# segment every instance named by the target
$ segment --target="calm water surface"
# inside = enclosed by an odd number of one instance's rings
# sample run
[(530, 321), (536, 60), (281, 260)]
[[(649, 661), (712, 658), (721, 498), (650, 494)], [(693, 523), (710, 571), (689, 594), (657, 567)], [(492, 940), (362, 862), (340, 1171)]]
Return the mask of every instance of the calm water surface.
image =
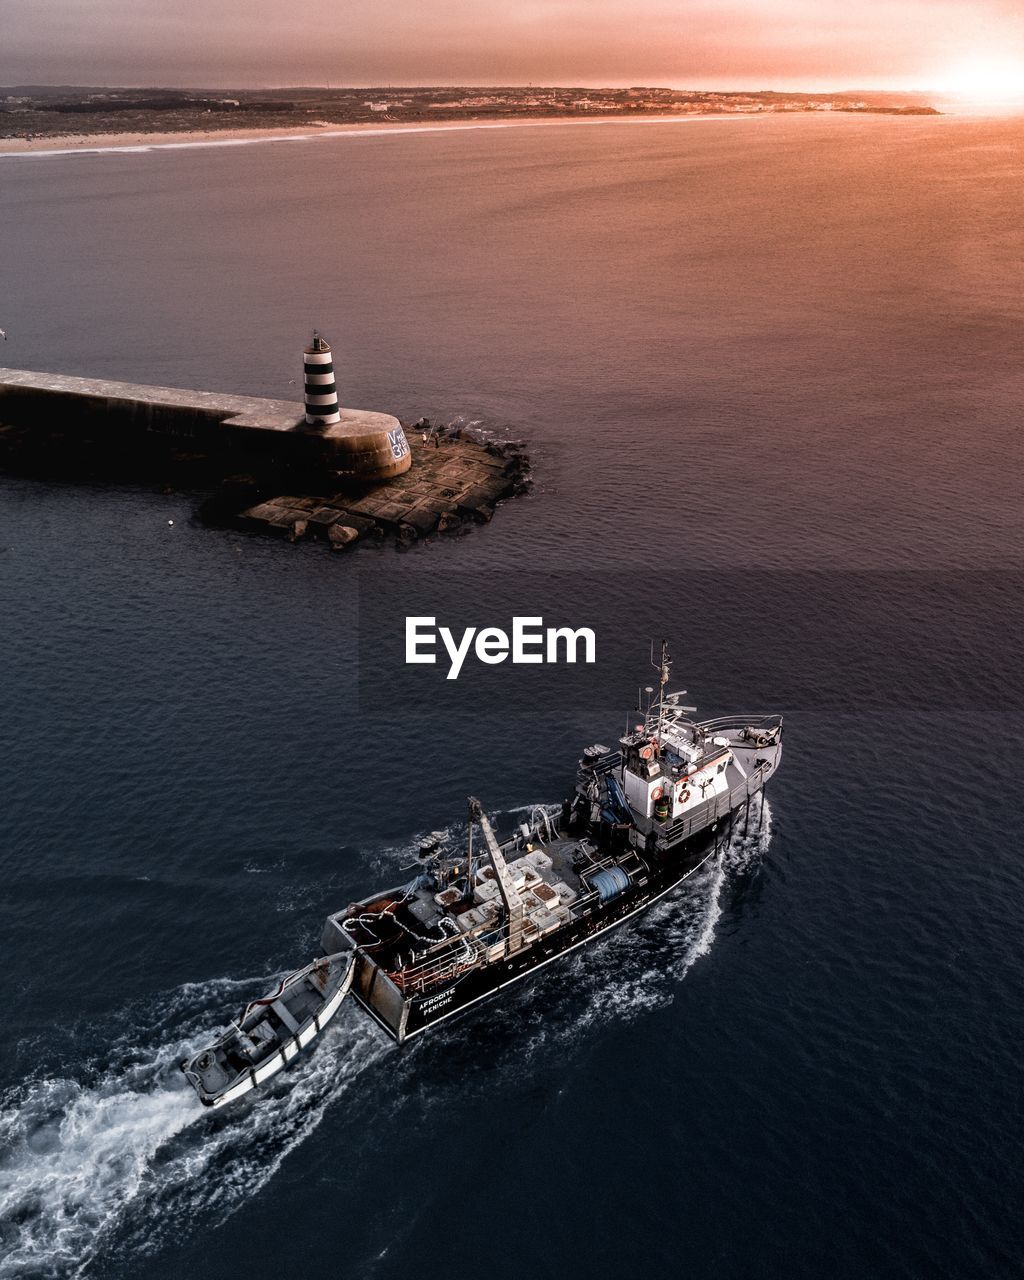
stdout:
[[(514, 129), (0, 161), (3, 359), (22, 368), (292, 397), (298, 348), (312, 323), (330, 336), (348, 404), (472, 421), (529, 439), (538, 487), (465, 540), (342, 557), (195, 527), (190, 496), (0, 480), (0, 925), (9, 1030), (0, 1047), (0, 1276), (202, 1277), (249, 1271), (438, 1279), (467, 1266), (493, 1278), (713, 1274), (726, 1278), (1020, 1275), (1021, 870), (1015, 732), (1024, 712), (1020, 407), (1024, 394), (1019, 206), (1024, 126), (1020, 120), (772, 118), (640, 127)], [(348, 1005), (313, 1056), (253, 1106), (202, 1114), (173, 1066), (262, 983), (312, 950), (325, 912), (402, 875), (420, 833), (445, 826), (458, 838), (469, 791), (509, 826), (518, 807), (566, 795), (580, 747), (618, 734), (646, 669), (648, 637), (665, 634), (700, 711), (783, 710), (790, 733), (762, 831), (736, 837), (721, 865), (622, 934), (400, 1052)], [(400, 661), (405, 614), (430, 613), (453, 625), (507, 624), (514, 612), (596, 628), (597, 667), (470, 668), (458, 682)]]

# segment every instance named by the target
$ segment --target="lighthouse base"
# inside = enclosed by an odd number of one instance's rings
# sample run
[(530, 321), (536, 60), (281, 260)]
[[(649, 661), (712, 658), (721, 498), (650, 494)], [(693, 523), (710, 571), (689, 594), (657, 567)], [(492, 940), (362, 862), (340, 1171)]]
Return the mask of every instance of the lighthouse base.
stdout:
[(366, 482), (370, 480), (386, 480), (407, 472), (412, 464), (412, 455), (403, 427), (397, 418), (383, 413), (343, 408), (339, 410), (340, 421), (326, 424), (309, 424), (303, 419), (296, 431), (314, 437), (322, 443), (321, 465), (332, 470), (340, 481)]

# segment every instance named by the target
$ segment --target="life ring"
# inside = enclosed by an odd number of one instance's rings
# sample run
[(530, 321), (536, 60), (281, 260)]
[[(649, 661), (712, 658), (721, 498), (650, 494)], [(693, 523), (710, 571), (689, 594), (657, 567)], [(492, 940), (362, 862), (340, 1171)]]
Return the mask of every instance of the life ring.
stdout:
[(659, 786), (652, 791), (652, 798), (655, 802), (661, 800), (664, 796), (664, 789)]
[(677, 795), (677, 799), (680, 804), (686, 804), (690, 797), (690, 790), (685, 784), (681, 786)]
[(645, 760), (649, 760), (653, 758), (654, 752), (652, 746), (643, 747), (640, 752), (641, 758)]

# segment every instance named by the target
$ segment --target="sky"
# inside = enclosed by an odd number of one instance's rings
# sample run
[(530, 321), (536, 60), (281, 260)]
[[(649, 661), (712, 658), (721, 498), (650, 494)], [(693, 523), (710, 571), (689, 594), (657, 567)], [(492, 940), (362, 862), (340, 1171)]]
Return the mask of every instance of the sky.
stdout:
[(668, 85), (678, 87), (826, 89), (865, 88), (983, 89), (986, 83), (1024, 94), (1024, 0), (327, 0), (316, 6), (291, 0), (0, 0), (0, 84), (91, 84), (244, 87), (301, 84), (367, 85), (474, 84)]

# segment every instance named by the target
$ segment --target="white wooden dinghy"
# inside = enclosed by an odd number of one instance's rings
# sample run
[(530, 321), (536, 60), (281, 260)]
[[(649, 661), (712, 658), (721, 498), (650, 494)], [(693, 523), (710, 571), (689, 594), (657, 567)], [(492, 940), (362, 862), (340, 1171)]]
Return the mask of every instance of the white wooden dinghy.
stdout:
[(181, 1062), (181, 1068), (204, 1105), (216, 1108), (235, 1100), (270, 1079), (319, 1035), (338, 1010), (352, 982), (354, 953), (346, 952), (325, 956), (281, 979), (271, 991), (249, 1003), (224, 1034), (192, 1058)]

